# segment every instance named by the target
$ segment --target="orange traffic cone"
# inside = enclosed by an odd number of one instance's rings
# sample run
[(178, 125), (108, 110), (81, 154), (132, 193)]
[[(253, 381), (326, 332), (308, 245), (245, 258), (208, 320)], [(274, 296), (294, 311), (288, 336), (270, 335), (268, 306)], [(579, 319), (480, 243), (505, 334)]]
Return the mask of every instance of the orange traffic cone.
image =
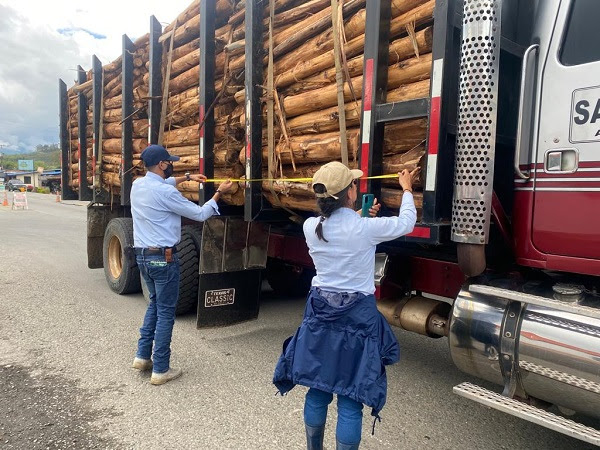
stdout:
[(61, 201), (60, 194), (57, 190), (56, 195), (56, 197), (55, 202), (59, 203)]
[(4, 197), (3, 201), (2, 206), (9, 206), (8, 199), (6, 191), (4, 193)]

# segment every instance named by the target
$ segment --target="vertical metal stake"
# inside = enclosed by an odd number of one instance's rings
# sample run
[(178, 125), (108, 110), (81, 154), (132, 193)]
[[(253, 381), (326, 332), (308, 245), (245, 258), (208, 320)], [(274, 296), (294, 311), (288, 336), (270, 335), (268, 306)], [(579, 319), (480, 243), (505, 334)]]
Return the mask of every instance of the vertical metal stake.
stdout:
[(132, 173), (133, 159), (133, 119), (131, 116), (133, 112), (133, 53), (135, 49), (133, 42), (129, 39), (127, 35), (123, 35), (122, 38), (122, 135), (122, 147), (120, 177), (121, 184), (120, 195), (121, 205), (126, 206), (130, 205), (130, 194), (133, 177)]
[[(263, 80), (263, 56), (264, 52), (262, 40), (263, 32), (263, 9), (269, 2), (246, 1), (245, 20), (245, 101), (245, 121), (246, 179), (255, 179), (262, 178), (262, 116), (261, 99)], [(246, 185), (245, 194), (245, 200), (244, 217), (246, 221), (251, 221), (259, 214), (262, 208), (262, 184), (253, 182)]]
[[(204, 121), (204, 125), (199, 131), (199, 172), (204, 174), (209, 178), (214, 178), (214, 109), (208, 111), (215, 98), (215, 92), (214, 88), (215, 80), (214, 76), (215, 70), (215, 44), (214, 40), (215, 30), (215, 24), (216, 2), (210, 1), (200, 1), (200, 24), (199, 28), (200, 36), (199, 46), (200, 50), (199, 93), (199, 122)], [(203, 204), (213, 196), (215, 188), (214, 183), (200, 184), (199, 195), (199, 205)]]

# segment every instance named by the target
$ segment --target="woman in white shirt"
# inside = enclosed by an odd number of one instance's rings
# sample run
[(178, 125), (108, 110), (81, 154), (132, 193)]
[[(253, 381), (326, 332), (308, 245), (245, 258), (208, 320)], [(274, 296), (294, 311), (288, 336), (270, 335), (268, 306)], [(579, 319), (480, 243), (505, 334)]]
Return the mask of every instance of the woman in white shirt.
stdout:
[(341, 450), (358, 449), (361, 437), (363, 403), (370, 407), (376, 422), (386, 399), (387, 383), (384, 366), (399, 361), (399, 345), (388, 324), (377, 310), (374, 295), (374, 266), (376, 245), (410, 233), (416, 222), (416, 213), (412, 193), (412, 183), (419, 170), (399, 172), (399, 182), (404, 192), (398, 217), (362, 218), (352, 209), (357, 199), (357, 181), (364, 173), (359, 170), (351, 170), (337, 161), (325, 165), (315, 173), (312, 182), (321, 216), (305, 220), (303, 229), (316, 272), (308, 298), (303, 321), (296, 334), (284, 343), (284, 349), (276, 368), (273, 381), (282, 395), (298, 384), (310, 387), (305, 400), (304, 415), (308, 449), (322, 449), (327, 410), (334, 394), (338, 395), (338, 418), (336, 432), (336, 449)]

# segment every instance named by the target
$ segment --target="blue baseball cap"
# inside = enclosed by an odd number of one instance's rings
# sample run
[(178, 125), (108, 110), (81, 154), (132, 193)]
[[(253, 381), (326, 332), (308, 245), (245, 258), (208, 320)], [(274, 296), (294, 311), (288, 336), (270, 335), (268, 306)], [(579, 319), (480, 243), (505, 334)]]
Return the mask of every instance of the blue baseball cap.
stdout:
[(164, 147), (159, 145), (153, 144), (144, 149), (141, 155), (143, 162), (146, 167), (151, 167), (156, 165), (162, 161), (179, 161), (180, 157), (178, 156), (170, 155)]

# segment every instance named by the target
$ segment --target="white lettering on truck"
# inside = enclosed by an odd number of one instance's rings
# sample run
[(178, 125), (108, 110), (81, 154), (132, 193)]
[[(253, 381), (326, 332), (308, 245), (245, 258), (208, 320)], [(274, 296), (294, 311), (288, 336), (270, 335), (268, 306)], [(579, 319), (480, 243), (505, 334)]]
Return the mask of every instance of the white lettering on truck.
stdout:
[(573, 93), (571, 115), (570, 142), (574, 143), (583, 142), (591, 142), (600, 141), (600, 86), (576, 89)]

